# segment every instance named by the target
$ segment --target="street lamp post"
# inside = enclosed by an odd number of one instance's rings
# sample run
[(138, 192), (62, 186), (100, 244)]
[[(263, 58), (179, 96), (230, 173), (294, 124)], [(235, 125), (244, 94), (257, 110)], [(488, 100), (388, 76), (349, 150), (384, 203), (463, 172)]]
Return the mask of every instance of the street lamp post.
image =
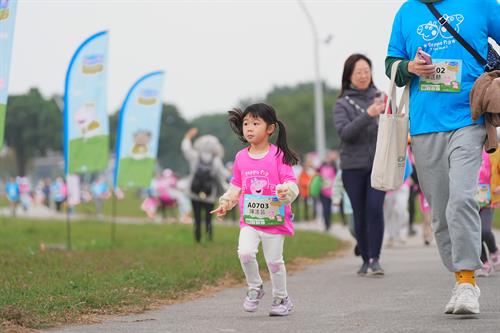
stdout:
[(317, 154), (320, 160), (324, 159), (326, 151), (325, 127), (323, 101), (323, 92), (319, 66), (319, 42), (318, 31), (311, 15), (302, 0), (298, 0), (299, 4), (304, 12), (310, 24), (313, 36), (314, 69), (315, 73), (314, 91), (315, 111), (315, 141)]

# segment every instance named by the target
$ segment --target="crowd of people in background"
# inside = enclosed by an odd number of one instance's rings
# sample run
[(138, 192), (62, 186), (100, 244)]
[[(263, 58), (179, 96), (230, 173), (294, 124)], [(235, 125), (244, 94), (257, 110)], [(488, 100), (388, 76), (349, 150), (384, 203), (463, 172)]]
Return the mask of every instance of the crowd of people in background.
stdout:
[(64, 181), (60, 176), (53, 180), (46, 178), (38, 181), (35, 186), (32, 186), (30, 179), (24, 176), (22, 177), (10, 177), (4, 181), (4, 186), (1, 187), (9, 204), (11, 216), (16, 216), (18, 207), (20, 208), (25, 212), (29, 210), (34, 205), (43, 206), (54, 209), (55, 211), (60, 212), (67, 196), (67, 189)]
[[(67, 206), (68, 196), (68, 191), (67, 184), (61, 176), (54, 179), (48, 178), (40, 179), (34, 186), (28, 177), (24, 176), (22, 177), (9, 177), (0, 188), (3, 192), (8, 202), (11, 216), (16, 216), (19, 208), (26, 214), (30, 209), (38, 208), (62, 214)], [(80, 196), (82, 202), (93, 202), (95, 206), (95, 212), (97, 217), (102, 218), (104, 201), (111, 197), (111, 193), (106, 177), (99, 175), (91, 182), (82, 184)]]

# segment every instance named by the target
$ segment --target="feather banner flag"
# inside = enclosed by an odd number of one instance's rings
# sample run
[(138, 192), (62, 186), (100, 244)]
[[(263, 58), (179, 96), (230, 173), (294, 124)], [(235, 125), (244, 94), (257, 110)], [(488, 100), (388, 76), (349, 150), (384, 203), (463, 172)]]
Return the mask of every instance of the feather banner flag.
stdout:
[(3, 147), (7, 100), (8, 98), (8, 86), (10, 67), (10, 62), (12, 51), (13, 38), (17, 5), (17, 0), (0, 0), (0, 151)]
[(109, 122), (107, 108), (108, 39), (108, 32), (104, 31), (93, 35), (82, 43), (73, 56), (69, 65), (66, 77), (64, 103), (64, 142), (65, 174), (91, 172), (103, 170), (108, 166), (109, 142)]
[(149, 186), (153, 175), (157, 156), (163, 102), (161, 97), (165, 72), (157, 71), (142, 76), (129, 90), (119, 114), (118, 135), (117, 133), (114, 184), (114, 188), (141, 187)]

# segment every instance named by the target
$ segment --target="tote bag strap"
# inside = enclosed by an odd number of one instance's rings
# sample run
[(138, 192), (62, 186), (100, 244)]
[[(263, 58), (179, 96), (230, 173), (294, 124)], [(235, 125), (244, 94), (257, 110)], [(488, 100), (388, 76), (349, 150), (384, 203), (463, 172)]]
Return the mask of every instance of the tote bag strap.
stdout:
[(391, 80), (388, 91), (388, 96), (389, 100), (387, 101), (385, 110), (384, 114), (389, 114), (389, 110), (390, 110), (394, 113), (398, 112), (397, 111), (396, 104), (397, 99), (396, 98), (396, 89), (395, 80), (396, 76), (397, 68), (401, 61), (402, 60), (398, 60), (393, 63), (393, 64), (391, 68)]
[(389, 105), (393, 114), (397, 114), (401, 114), (400, 115), (408, 113), (409, 107), (409, 99), (410, 83), (406, 84), (404, 89), (403, 94), (398, 107), (396, 107), (397, 101), (397, 93), (396, 95), (397, 88), (395, 82), (396, 75), (398, 66), (401, 62), (401, 60), (397, 60), (399, 61), (394, 62), (391, 68), (391, 80), (388, 92), (389, 96), (389, 100), (386, 104), (385, 114), (389, 114)]

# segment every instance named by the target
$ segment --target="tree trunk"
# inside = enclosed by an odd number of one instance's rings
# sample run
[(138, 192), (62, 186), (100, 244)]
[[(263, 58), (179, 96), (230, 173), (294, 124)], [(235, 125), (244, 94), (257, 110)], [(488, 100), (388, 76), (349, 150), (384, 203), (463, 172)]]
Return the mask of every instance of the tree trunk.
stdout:
[(27, 156), (26, 158), (24, 149), (19, 149), (19, 147), (17, 151), (16, 149), (16, 160), (18, 175), (21, 176), (25, 176), (26, 172), (27, 162)]

